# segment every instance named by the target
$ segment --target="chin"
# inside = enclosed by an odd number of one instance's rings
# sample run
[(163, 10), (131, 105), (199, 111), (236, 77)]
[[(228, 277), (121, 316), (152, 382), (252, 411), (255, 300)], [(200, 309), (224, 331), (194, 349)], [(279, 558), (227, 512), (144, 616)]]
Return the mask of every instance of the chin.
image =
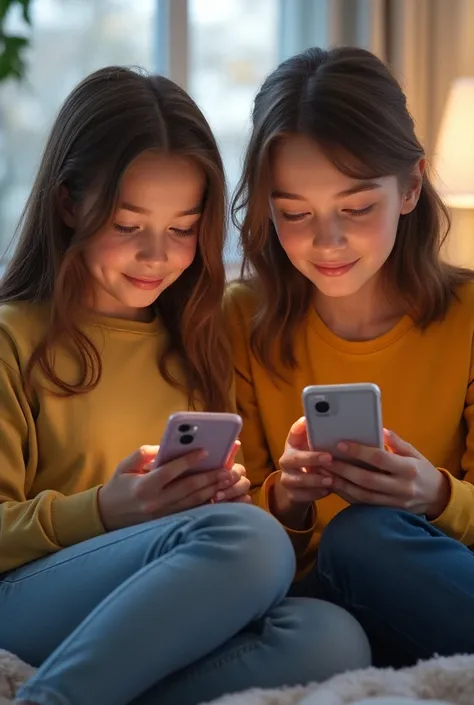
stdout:
[(161, 285), (158, 289), (148, 290), (149, 291), (137, 289), (130, 291), (119, 292), (122, 294), (121, 299), (127, 305), (137, 308), (144, 308), (153, 304), (168, 286)]
[(138, 298), (131, 304), (134, 308), (141, 309), (149, 308), (151, 306), (156, 302), (159, 297), (159, 296), (154, 295), (156, 296), (150, 297), (146, 299), (142, 298), (140, 299)]
[(297, 267), (301, 273), (307, 277), (321, 294), (328, 297), (335, 298), (340, 298), (353, 296), (357, 294), (360, 290), (364, 289), (378, 271), (372, 272), (370, 267), (366, 267), (359, 261), (347, 272), (337, 275), (329, 275), (321, 273), (315, 268), (306, 266), (304, 267)]
[(148, 295), (147, 297), (141, 296), (120, 296), (115, 297), (123, 306), (129, 309), (134, 310), (144, 309), (148, 308), (156, 301), (157, 297)]
[(314, 276), (310, 279), (314, 285), (322, 295), (332, 298), (340, 298), (352, 296), (358, 293), (363, 288), (367, 281), (352, 281), (348, 278), (344, 281), (345, 277), (336, 278), (329, 280), (325, 277), (319, 277), (315, 278)]
[(342, 276), (340, 281), (328, 282), (325, 277), (322, 282), (319, 277), (316, 281), (313, 277), (312, 281), (317, 290), (324, 296), (335, 299), (341, 299), (350, 296), (354, 296), (360, 292), (364, 288), (367, 283), (367, 280), (354, 282), (348, 281), (346, 282), (342, 281)]
[(340, 288), (336, 289), (331, 287), (326, 287), (318, 286), (316, 283), (315, 285), (319, 293), (329, 298), (346, 298), (355, 295), (359, 290), (359, 288), (354, 289), (344, 288)]

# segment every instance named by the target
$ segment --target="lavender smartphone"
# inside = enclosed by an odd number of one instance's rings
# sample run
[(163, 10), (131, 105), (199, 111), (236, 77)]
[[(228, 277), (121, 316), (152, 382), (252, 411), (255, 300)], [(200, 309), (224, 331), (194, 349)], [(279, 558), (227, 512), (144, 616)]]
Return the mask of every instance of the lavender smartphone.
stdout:
[[(336, 458), (344, 460), (350, 460), (337, 451), (337, 444), (342, 441), (351, 441), (370, 447), (383, 448), (383, 433), (380, 389), (374, 384), (346, 384), (322, 386), (309, 386), (302, 391), (303, 403), (307, 424), (308, 441), (311, 448), (320, 451), (326, 451)], [(373, 467), (359, 461), (353, 461), (353, 463), (373, 470)]]
[(242, 420), (239, 415), (228, 413), (198, 412), (181, 412), (172, 415), (169, 419), (153, 467), (157, 467), (193, 451), (202, 449), (207, 451), (208, 456), (196, 464), (192, 472), (206, 471), (223, 468), (242, 428)]

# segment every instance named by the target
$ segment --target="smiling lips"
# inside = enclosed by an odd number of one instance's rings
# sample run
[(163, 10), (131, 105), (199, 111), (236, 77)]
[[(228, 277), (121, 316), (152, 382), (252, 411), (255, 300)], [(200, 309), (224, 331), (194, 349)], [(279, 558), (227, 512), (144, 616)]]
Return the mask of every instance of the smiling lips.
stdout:
[(354, 261), (347, 263), (324, 263), (320, 264), (312, 263), (313, 267), (321, 274), (328, 277), (337, 277), (345, 274), (351, 270), (359, 260), (358, 259)]
[(163, 278), (159, 279), (136, 278), (125, 274), (123, 274), (126, 280), (135, 287), (139, 289), (146, 290), (154, 290), (159, 288), (163, 281)]

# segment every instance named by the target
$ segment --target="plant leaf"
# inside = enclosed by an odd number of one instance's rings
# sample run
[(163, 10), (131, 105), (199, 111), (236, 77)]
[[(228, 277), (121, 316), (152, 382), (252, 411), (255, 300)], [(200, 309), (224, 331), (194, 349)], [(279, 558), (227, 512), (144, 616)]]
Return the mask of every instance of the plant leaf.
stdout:
[(14, 36), (0, 36), (0, 81), (4, 80), (10, 77), (18, 79), (24, 75), (25, 65), (24, 61), (22, 57), (22, 52), (29, 43), (26, 37)]
[(24, 21), (30, 26), (32, 25), (31, 14), (31, 1), (33, 0), (18, 0), (22, 6), (22, 13)]
[(5, 18), (8, 11), (13, 4), (17, 0), (0, 0), (0, 23), (1, 21), (2, 23)]
[(3, 27), (4, 21), (10, 9), (18, 4), (21, 8), (23, 19), (31, 27), (31, 10), (32, 0), (0, 0), (0, 81), (4, 80), (10, 77), (18, 79), (24, 75), (26, 67), (22, 55), (23, 51), (30, 43), (28, 37), (13, 35), (5, 35)]
[(22, 16), (24, 20), (27, 24), (31, 26), (32, 22), (31, 17), (31, 12), (32, 0), (0, 0), (0, 24), (5, 19), (9, 11), (13, 6), (17, 4), (21, 6)]
[(29, 41), (26, 37), (14, 35), (10, 35), (6, 36), (0, 37), (0, 47), (3, 43), (3, 49), (2, 53), (19, 52), (29, 44)]

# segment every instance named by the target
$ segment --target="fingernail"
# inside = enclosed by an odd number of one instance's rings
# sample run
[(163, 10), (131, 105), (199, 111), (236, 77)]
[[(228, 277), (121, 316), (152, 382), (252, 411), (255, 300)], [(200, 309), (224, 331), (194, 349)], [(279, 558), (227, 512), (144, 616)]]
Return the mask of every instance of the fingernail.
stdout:
[(342, 452), (346, 452), (350, 449), (349, 448), (348, 444), (344, 442), (341, 442), (337, 444), (338, 449)]
[(325, 477), (321, 480), (321, 484), (324, 486), (328, 486), (332, 485), (333, 481), (333, 478), (331, 477)]
[(318, 462), (321, 464), (330, 464), (332, 460), (332, 456), (329, 454), (322, 454), (318, 456)]
[(215, 496), (215, 501), (219, 502), (225, 499), (225, 493), (223, 492), (217, 492)]
[(197, 458), (200, 460), (204, 459), (208, 457), (208, 452), (205, 450), (203, 449), (198, 452)]
[(237, 482), (240, 478), (240, 474), (235, 471), (230, 471), (231, 479), (235, 482)]

